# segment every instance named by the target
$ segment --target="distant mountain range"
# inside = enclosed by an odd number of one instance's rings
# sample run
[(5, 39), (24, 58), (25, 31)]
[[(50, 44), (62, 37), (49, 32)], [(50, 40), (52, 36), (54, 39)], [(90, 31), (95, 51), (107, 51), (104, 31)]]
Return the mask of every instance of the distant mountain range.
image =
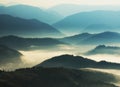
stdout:
[(113, 44), (120, 43), (120, 38), (119, 40), (120, 36), (120, 33), (115, 32), (111, 32), (107, 31), (108, 32), (104, 32), (95, 34), (84, 33), (72, 36), (68, 37), (67, 37), (60, 39), (59, 40), (64, 42), (78, 45), (82, 44), (83, 45), (92, 45), (107, 44)]
[(61, 56), (53, 57), (53, 58), (46, 60), (40, 64), (35, 67), (40, 67), (38, 66), (46, 67), (58, 67), (73, 68), (78, 68), (76, 69), (83, 68), (101, 68), (105, 69), (103, 68), (108, 69), (120, 69), (120, 64), (107, 62), (106, 61), (102, 61), (98, 62), (85, 58), (84, 58), (80, 56), (67, 55), (63, 55)]
[(119, 31), (120, 25), (120, 18), (119, 14), (120, 16), (120, 11), (92, 11), (88, 12), (82, 12), (71, 15), (58, 22), (52, 25), (57, 28), (63, 32), (67, 33), (67, 34), (83, 32), (89, 32), (93, 33), (107, 31)]
[(105, 73), (93, 71), (85, 70), (76, 70), (72, 69), (58, 68), (45, 68), (39, 67), (37, 68), (21, 69), (11, 72), (4, 72), (0, 71), (0, 87), (119, 87), (112, 84), (112, 83), (116, 82), (116, 78), (113, 75)]
[(48, 49), (50, 47), (54, 47), (58, 45), (64, 44), (66, 44), (56, 39), (48, 38), (24, 38), (11, 35), (9, 36), (0, 37), (0, 44), (3, 44), (9, 47), (20, 50), (25, 50), (40, 49), (47, 48)]
[(63, 34), (53, 27), (48, 24), (41, 22), (37, 20), (33, 19), (27, 20), (29, 19), (24, 19), (16, 17), (15, 17), (8, 15), (0, 15), (0, 36), (11, 35), (25, 36), (28, 37), (56, 37), (63, 36)]
[(119, 55), (120, 53), (120, 47), (110, 46), (100, 45), (95, 48), (91, 50), (86, 53), (85, 54), (85, 55), (89, 55), (102, 54), (115, 54)]
[(28, 19), (36, 19), (43, 22), (51, 24), (56, 22), (61, 19), (62, 19), (62, 16), (56, 12), (52, 11), (51, 12), (44, 9), (42, 9), (38, 7), (31, 6), (25, 5), (15, 5), (11, 6), (7, 6), (9, 7), (4, 6), (0, 6), (0, 14), (6, 14), (17, 17)]
[(81, 12), (89, 12), (87, 11), (91, 12), (89, 11), (102, 10), (106, 10), (104, 11), (109, 10), (120, 10), (119, 8), (120, 6), (116, 5), (117, 6), (105, 5), (81, 5), (77, 4), (79, 5), (75, 4), (59, 4), (61, 5), (57, 5), (50, 8), (47, 10), (54, 11), (65, 16), (67, 16)]
[(0, 66), (7, 64), (12, 63), (22, 62), (20, 58), (22, 55), (21, 53), (16, 50), (15, 50), (3, 45), (0, 45)]

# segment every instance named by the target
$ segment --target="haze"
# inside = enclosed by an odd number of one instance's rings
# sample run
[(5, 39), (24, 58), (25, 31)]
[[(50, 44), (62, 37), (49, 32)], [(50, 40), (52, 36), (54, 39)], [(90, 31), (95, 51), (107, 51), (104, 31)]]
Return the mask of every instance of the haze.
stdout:
[(118, 0), (44, 0), (46, 1), (40, 0), (0, 0), (0, 4), (5, 5), (10, 5), (21, 4), (25, 4), (34, 6), (48, 8), (56, 5), (63, 4), (72, 4), (87, 5), (112, 5), (110, 6), (115, 5), (113, 6), (118, 5), (120, 5), (120, 1)]

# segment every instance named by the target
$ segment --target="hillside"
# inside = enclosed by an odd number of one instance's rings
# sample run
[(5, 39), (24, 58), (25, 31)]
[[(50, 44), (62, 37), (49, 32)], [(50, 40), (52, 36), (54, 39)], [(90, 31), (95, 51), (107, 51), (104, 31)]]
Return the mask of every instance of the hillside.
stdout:
[(3, 45), (0, 45), (0, 68), (1, 66), (1, 65), (5, 65), (11, 63), (13, 63), (22, 62), (20, 58), (22, 55), (21, 53), (16, 50), (15, 50)]
[(67, 16), (81, 12), (85, 12), (99, 10), (106, 10), (104, 11), (111, 10), (116, 10), (114, 9), (119, 10), (119, 8), (120, 6), (118, 5), (113, 6), (109, 5), (85, 5), (79, 4), (81, 5), (77, 4), (71, 4), (73, 3), (69, 4), (65, 3), (63, 4), (56, 5), (54, 6), (49, 8), (48, 10), (53, 11), (54, 11), (65, 16)]
[(66, 55), (60, 55), (62, 56), (57, 56), (50, 59), (46, 60), (40, 64), (35, 67), (40, 67), (38, 66), (46, 67), (58, 67), (73, 68), (78, 68), (76, 69), (83, 68), (100, 68), (105, 69), (103, 68), (108, 69), (120, 69), (120, 64), (114, 63), (103, 61), (97, 62), (93, 60), (85, 58), (80, 56)]
[(38, 49), (47, 48), (48, 49), (50, 47), (54, 47), (61, 44), (66, 44), (56, 39), (48, 38), (24, 38), (16, 36), (11, 35), (9, 36), (0, 37), (0, 44), (3, 44), (9, 47), (20, 50), (27, 50)]
[[(119, 21), (120, 17), (120, 12), (118, 11), (101, 11), (97, 10), (99, 11), (82, 12), (71, 15), (66, 17), (62, 20), (52, 25), (57, 28), (63, 32), (68, 33), (66, 34), (73, 33), (87, 32), (89, 31), (91, 33), (95, 32), (96, 33), (106, 31), (119, 31), (120, 19)], [(93, 27), (93, 25), (96, 27), (92, 28), (91, 29), (91, 24)]]
[(101, 45), (97, 46), (93, 49), (85, 53), (85, 55), (90, 55), (103, 54), (115, 54), (119, 55), (120, 53), (120, 47), (110, 46)]
[(56, 68), (45, 68), (40, 67), (36, 68), (24, 69), (17, 70), (13, 72), (0, 72), (0, 87), (89, 87), (118, 87), (114, 85), (110, 82), (116, 82), (116, 80), (114, 76), (110, 74), (104, 73), (94, 71), (76, 70), (72, 69)]
[(4, 6), (0, 6), (0, 14), (7, 14), (13, 16), (22, 18), (27, 19), (36, 19), (43, 22), (50, 24), (54, 23), (60, 20), (61, 18), (62, 20), (62, 16), (56, 12), (53, 11), (51, 12), (44, 9), (42, 9), (38, 7), (31, 6), (27, 5), (24, 5), (20, 4), (22, 5), (18, 5), (6, 6), (8, 7)]
[(120, 42), (120, 38), (119, 40), (120, 36), (120, 33), (115, 32), (111, 32), (107, 31), (108, 32), (94, 33), (96, 34), (84, 33), (72, 36), (66, 37), (58, 40), (68, 43), (78, 45), (92, 45), (107, 44), (115, 44)]
[(62, 35), (64, 35), (56, 29), (51, 26), (48, 24), (41, 22), (37, 20), (33, 19), (27, 20), (29, 19), (24, 19), (16, 17), (15, 17), (8, 15), (0, 15), (0, 29), (1, 27), (0, 32), (0, 36), (11, 35), (25, 36), (28, 37), (51, 37), (55, 36), (58, 37)]

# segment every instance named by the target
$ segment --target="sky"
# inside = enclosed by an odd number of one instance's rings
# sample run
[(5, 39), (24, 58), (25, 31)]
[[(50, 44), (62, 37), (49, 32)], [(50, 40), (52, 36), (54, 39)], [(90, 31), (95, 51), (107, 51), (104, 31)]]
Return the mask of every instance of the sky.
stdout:
[(20, 4), (24, 4), (40, 7), (47, 8), (61, 4), (73, 4), (88, 5), (120, 5), (120, 0), (0, 0), (0, 4), (4, 5), (8, 5), (6, 6), (11, 5)]

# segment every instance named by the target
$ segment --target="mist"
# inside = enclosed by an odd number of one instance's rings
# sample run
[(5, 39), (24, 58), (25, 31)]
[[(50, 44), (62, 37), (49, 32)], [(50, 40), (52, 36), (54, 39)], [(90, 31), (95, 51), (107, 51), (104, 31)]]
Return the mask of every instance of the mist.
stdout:
[(37, 65), (38, 64), (39, 64), (44, 61), (53, 57), (62, 55), (67, 54), (78, 56), (82, 56), (82, 57), (94, 60), (99, 62), (100, 61), (104, 61), (102, 60), (110, 62), (120, 63), (120, 57), (119, 59), (120, 55), (118, 54), (104, 54), (88, 55), (89, 56), (84, 55), (84, 53), (94, 48), (95, 46), (88, 45), (86, 46), (74, 46), (64, 45), (60, 45), (57, 47), (42, 49), (32, 50), (28, 50), (26, 51), (20, 50), (18, 51), (24, 55), (22, 56), (21, 57), (22, 63), (8, 63), (8, 64), (4, 66), (4, 65), (0, 67), (0, 69), (5, 70), (13, 70), (21, 68), (30, 68)]
[(120, 55), (110, 54), (99, 54), (95, 55), (84, 56), (83, 54), (83, 58), (84, 57), (100, 62), (98, 61), (103, 61), (104, 60), (109, 62), (120, 63)]
[(91, 68), (87, 68), (84, 70), (88, 69), (86, 70), (91, 70), (95, 71), (102, 72), (106, 73), (111, 74), (115, 77), (116, 81), (115, 83), (112, 83), (119, 87), (120, 85), (120, 70), (112, 69), (103, 69)]
[(57, 48), (47, 49), (42, 50), (26, 51), (20, 51), (24, 56), (21, 57), (22, 60), (25, 65), (23, 66), (26, 67), (31, 67), (41, 63), (42, 62), (55, 56), (59, 56), (61, 55), (68, 54), (77, 56), (81, 56), (86, 58), (94, 60), (99, 62), (100, 61), (104, 61), (102, 60), (110, 62), (120, 63), (120, 55), (118, 54), (102, 54), (90, 55), (88, 56), (84, 55), (84, 53), (93, 48), (95, 47), (93, 46), (86, 46), (88, 47), (80, 46), (82, 47), (74, 46), (70, 46), (60, 45), (59, 48), (55, 49)]

